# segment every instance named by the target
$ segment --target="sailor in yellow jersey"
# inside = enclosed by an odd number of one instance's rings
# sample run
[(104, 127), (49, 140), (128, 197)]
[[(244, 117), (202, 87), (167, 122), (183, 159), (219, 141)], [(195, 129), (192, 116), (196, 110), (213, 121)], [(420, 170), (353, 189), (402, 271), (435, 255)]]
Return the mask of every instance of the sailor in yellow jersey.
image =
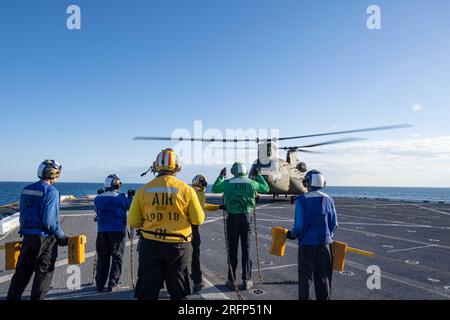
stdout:
[(191, 242), (192, 238), (192, 225), (201, 225), (206, 218), (195, 191), (187, 184), (176, 178), (177, 173), (181, 170), (179, 159), (176, 153), (171, 149), (165, 149), (158, 155), (153, 167), (153, 172), (159, 173), (157, 177), (137, 191), (128, 214), (128, 224), (133, 228), (139, 228), (141, 232), (141, 240), (139, 248), (138, 279), (135, 291), (135, 297), (139, 300), (157, 300), (164, 281), (172, 300), (182, 300), (192, 293), (189, 274), (192, 252)]
[[(192, 265), (191, 263), (192, 274), (191, 276), (194, 283), (194, 292), (198, 292), (202, 290), (204, 286), (201, 268), (200, 259), (200, 253), (201, 239), (199, 231), (199, 227), (193, 224), (192, 229), (193, 236), (192, 243), (193, 252), (192, 257)], [(205, 211), (217, 211), (222, 209), (225, 207), (222, 205), (210, 204), (206, 203), (206, 199), (205, 192), (208, 184), (206, 178), (202, 175), (198, 175), (193, 178), (192, 182), (192, 186), (196, 192), (199, 200), (202, 207)]]

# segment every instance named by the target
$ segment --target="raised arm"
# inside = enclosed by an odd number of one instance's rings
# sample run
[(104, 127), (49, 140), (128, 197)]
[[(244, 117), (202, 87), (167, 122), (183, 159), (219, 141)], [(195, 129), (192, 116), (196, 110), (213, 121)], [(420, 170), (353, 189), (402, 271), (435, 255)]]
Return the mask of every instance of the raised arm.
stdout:
[(257, 180), (252, 182), (254, 186), (255, 190), (255, 192), (260, 193), (268, 193), (270, 190), (269, 186), (264, 178), (259, 174), (257, 174), (256, 179)]
[(217, 194), (219, 193), (223, 193), (225, 189), (225, 178), (221, 176), (219, 176), (216, 180), (212, 188), (212, 192)]

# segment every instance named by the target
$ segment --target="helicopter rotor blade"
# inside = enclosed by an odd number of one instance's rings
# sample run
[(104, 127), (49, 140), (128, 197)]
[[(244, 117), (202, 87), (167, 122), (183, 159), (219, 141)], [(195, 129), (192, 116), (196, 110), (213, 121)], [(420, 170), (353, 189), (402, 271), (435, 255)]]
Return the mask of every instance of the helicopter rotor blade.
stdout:
[(353, 142), (358, 141), (367, 140), (363, 138), (342, 138), (344, 139), (339, 139), (327, 141), (319, 143), (312, 144), (300, 146), (296, 148), (311, 148), (321, 146), (331, 145), (338, 144)]
[(298, 147), (281, 147), (280, 150), (291, 151), (295, 151), (304, 153), (319, 154), (323, 154), (323, 152), (308, 150), (303, 149)]
[(247, 142), (264, 143), (290, 140), (307, 138), (324, 136), (337, 135), (343, 134), (364, 132), (388, 130), (415, 127), (411, 124), (395, 124), (397, 125), (392, 125), (376, 127), (360, 129), (330, 132), (289, 137), (275, 138), (240, 138), (227, 139), (207, 138), (174, 137), (141, 136), (135, 137), (134, 136), (133, 140), (157, 141), (180, 141), (203, 142), (215, 142), (228, 143)]
[(298, 152), (304, 153), (317, 154), (323, 154), (323, 152), (309, 150), (299, 149), (301, 148), (295, 150)]
[(205, 138), (198, 138), (176, 137), (157, 137), (137, 136), (139, 137), (134, 137), (133, 140), (155, 141), (181, 141), (202, 142), (216, 142), (227, 143), (236, 142), (234, 143), (241, 142), (258, 142), (261, 140), (257, 139), (251, 139), (247, 138), (241, 139), (236, 138), (234, 139), (227, 139)]
[(254, 147), (227, 147), (223, 146), (225, 147), (211, 147), (212, 149), (217, 150), (219, 149), (224, 150), (258, 150), (258, 148)]
[(359, 138), (344, 138), (342, 139), (332, 140), (319, 143), (312, 144), (308, 145), (299, 146), (287, 147), (283, 147), (279, 149), (286, 150), (298, 150), (307, 148), (311, 148), (321, 146), (338, 144), (351, 142), (365, 140), (367, 139)]
[(298, 136), (288, 137), (278, 138), (275, 140), (280, 141), (299, 139), (315, 137), (324, 136), (335, 135), (353, 133), (367, 132), (374, 131), (379, 131), (397, 129), (406, 128), (410, 128), (415, 127), (411, 124), (395, 124), (397, 125), (392, 125), (376, 127), (359, 129), (351, 130), (339, 131), (323, 133), (314, 134)]

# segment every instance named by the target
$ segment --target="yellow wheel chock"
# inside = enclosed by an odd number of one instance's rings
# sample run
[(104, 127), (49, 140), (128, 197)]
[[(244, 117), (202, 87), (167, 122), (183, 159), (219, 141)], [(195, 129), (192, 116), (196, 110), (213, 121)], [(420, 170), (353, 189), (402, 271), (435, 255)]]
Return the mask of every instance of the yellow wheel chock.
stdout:
[(270, 254), (277, 256), (283, 257), (285, 253), (286, 244), (288, 229), (287, 229), (280, 227), (273, 227), (272, 230), (272, 240), (270, 250)]
[[(85, 250), (86, 240), (87, 240), (85, 235), (81, 235), (77, 236), (68, 238), (68, 263), (72, 265), (77, 265), (85, 263)], [(20, 254), (20, 250), (22, 242), (17, 241), (13, 242), (5, 243), (5, 245), (0, 246), (0, 250), (5, 250), (5, 270), (15, 270), (18, 260)]]
[(15, 270), (18, 260), (20, 253), (20, 249), (22, 242), (16, 241), (17, 242), (4, 243), (6, 244), (0, 248), (5, 250), (5, 269), (8, 270)]
[[(355, 248), (349, 247), (347, 243), (333, 241), (332, 245), (333, 263), (333, 270), (342, 272), (343, 270), (344, 272), (346, 254), (349, 252), (369, 257), (373, 257), (375, 253)], [(283, 257), (285, 253), (288, 229), (280, 227), (272, 227), (272, 240), (270, 250), (270, 254), (277, 256)]]
[(363, 250), (350, 247), (349, 247), (347, 243), (340, 242), (336, 241), (333, 241), (332, 245), (333, 263), (333, 270), (341, 272), (343, 272), (345, 267), (345, 260), (347, 252), (351, 252), (357, 254), (369, 257), (371, 257), (375, 256), (375, 253)]
[(68, 263), (71, 265), (79, 265), (84, 263), (85, 261), (85, 248), (87, 239), (85, 235), (78, 235), (80, 236), (69, 237), (68, 242)]

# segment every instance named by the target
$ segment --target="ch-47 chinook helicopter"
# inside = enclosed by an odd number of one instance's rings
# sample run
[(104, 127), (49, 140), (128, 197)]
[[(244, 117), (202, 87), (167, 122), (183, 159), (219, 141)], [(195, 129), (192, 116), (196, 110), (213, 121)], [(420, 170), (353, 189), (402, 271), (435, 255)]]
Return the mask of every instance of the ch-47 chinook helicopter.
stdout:
[[(271, 195), (275, 198), (281, 195), (300, 195), (306, 193), (307, 191), (303, 184), (304, 177), (308, 169), (306, 163), (298, 161), (298, 152), (309, 153), (319, 153), (308, 149), (323, 146), (351, 142), (361, 140), (361, 138), (345, 138), (304, 145), (279, 147), (278, 143), (284, 141), (309, 138), (327, 136), (366, 132), (387, 130), (414, 127), (410, 124), (399, 124), (393, 125), (351, 130), (312, 134), (298, 136), (264, 139), (248, 139), (250, 138), (240, 139), (191, 138), (179, 137), (135, 137), (134, 140), (167, 141), (187, 141), (196, 142), (225, 143), (252, 142), (257, 144), (257, 148), (245, 147), (231, 147), (231, 149), (258, 149), (258, 158), (253, 164), (249, 174), (250, 179), (254, 177), (255, 170), (259, 170), (261, 174), (267, 182), (270, 188), (267, 194)], [(279, 158), (277, 150), (283, 150), (287, 151), (286, 160)], [(223, 146), (224, 150), (230, 147)]]

